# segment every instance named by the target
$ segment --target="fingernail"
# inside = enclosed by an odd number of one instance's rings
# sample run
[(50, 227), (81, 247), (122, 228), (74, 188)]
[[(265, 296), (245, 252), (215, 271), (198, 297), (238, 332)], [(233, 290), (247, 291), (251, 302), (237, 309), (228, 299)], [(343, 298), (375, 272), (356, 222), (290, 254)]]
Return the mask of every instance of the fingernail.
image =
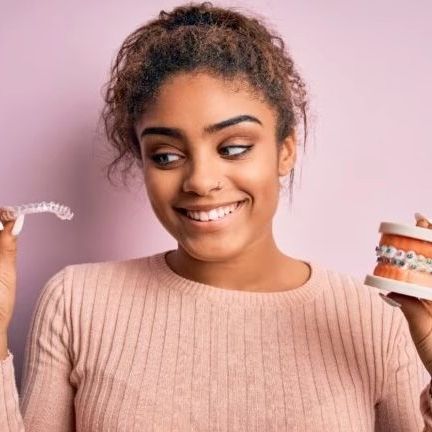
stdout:
[(15, 221), (14, 225), (11, 232), (12, 235), (17, 236), (21, 231), (23, 227), (24, 219), (24, 214), (20, 215), (19, 215)]
[(4, 230), (4, 226), (0, 220), (0, 231)]
[(400, 309), (402, 305), (397, 302), (389, 297), (380, 292), (379, 294), (380, 296), (385, 302), (394, 307), (399, 307)]
[(416, 222), (417, 222), (421, 220), (425, 220), (430, 224), (432, 224), (432, 218), (427, 217), (418, 212), (414, 214), (416, 215), (415, 216)]

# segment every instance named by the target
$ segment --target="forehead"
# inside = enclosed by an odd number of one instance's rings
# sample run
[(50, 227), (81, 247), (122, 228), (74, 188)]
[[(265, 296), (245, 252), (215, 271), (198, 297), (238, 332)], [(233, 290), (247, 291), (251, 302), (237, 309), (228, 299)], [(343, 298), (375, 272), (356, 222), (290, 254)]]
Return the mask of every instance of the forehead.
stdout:
[(228, 80), (203, 72), (179, 73), (168, 79), (160, 88), (154, 101), (137, 123), (139, 127), (151, 125), (165, 125), (190, 130), (240, 115), (251, 115), (259, 118), (264, 128), (275, 129), (275, 111), (258, 93), (254, 91), (245, 79), (238, 78), (234, 80)]

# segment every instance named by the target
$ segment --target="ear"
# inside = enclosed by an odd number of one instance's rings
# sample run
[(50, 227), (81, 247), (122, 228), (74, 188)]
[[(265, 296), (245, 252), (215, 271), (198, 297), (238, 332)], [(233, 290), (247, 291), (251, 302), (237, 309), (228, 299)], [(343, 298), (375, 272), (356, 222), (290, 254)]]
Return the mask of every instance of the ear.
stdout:
[(295, 164), (296, 160), (296, 138), (294, 130), (289, 136), (288, 135), (280, 145), (279, 143), (278, 156), (278, 172), (279, 176), (285, 176), (291, 171)]

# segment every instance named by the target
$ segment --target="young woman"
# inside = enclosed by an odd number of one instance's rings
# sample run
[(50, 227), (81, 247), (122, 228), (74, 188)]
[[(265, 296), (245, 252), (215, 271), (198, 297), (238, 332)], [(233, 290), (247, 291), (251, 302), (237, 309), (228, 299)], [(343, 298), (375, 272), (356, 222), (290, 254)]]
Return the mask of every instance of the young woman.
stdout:
[[(276, 245), (271, 226), (284, 176), (293, 181), (300, 123), (306, 135), (307, 97), (305, 87), (281, 39), (257, 19), (207, 3), (184, 5), (164, 13), (131, 34), (121, 46), (107, 90), (104, 118), (109, 138), (118, 154), (109, 171), (125, 160), (127, 174), (134, 164), (142, 170), (150, 203), (162, 225), (177, 241), (177, 249), (142, 258), (67, 266), (53, 276), (44, 287), (37, 303), (26, 349), (23, 390), (20, 400), (15, 386), (12, 354), (7, 350), (7, 330), (12, 316), (15, 295), (17, 237), (11, 233), (14, 222), (5, 222), (0, 241), (0, 431), (60, 432), (85, 431), (332, 431), (411, 431), (432, 430), (431, 399), (428, 382), (432, 369), (432, 342), (428, 336), (432, 325), (427, 302), (392, 294), (403, 309), (387, 307), (376, 291), (353, 278), (283, 254)], [(425, 219), (417, 224), (431, 228)]]

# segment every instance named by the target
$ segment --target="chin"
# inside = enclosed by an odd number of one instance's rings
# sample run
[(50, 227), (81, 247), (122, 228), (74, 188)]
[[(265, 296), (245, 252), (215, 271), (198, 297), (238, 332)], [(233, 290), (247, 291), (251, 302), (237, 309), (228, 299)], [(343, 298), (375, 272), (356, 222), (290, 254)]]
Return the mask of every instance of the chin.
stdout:
[(219, 240), (213, 241), (215, 242), (202, 241), (179, 243), (178, 248), (181, 249), (191, 257), (197, 260), (207, 262), (222, 262), (233, 258), (240, 254), (243, 249), (244, 251), (244, 246), (239, 244), (227, 244), (227, 242), (222, 242)]

